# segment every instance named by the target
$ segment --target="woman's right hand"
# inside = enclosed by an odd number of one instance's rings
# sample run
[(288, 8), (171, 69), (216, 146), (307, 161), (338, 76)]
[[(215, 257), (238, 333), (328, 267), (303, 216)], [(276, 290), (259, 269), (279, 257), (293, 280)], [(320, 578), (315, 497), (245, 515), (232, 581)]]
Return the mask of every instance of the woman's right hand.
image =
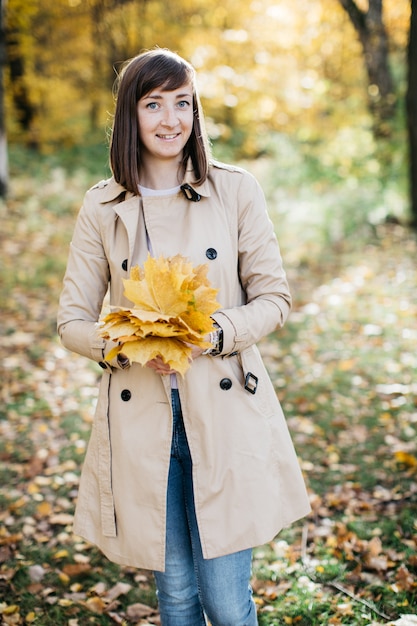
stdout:
[[(163, 361), (162, 357), (158, 356), (153, 359), (147, 362), (146, 366), (152, 369), (157, 373), (161, 375), (167, 375), (179, 373), (174, 370), (167, 364)], [(191, 348), (190, 362), (197, 358), (203, 353), (203, 349), (199, 347), (192, 344), (185, 344)]]
[(157, 373), (161, 375), (167, 375), (174, 374), (177, 372), (171, 368), (168, 364), (163, 361), (162, 357), (158, 356), (153, 359), (147, 362), (146, 366), (152, 369)]

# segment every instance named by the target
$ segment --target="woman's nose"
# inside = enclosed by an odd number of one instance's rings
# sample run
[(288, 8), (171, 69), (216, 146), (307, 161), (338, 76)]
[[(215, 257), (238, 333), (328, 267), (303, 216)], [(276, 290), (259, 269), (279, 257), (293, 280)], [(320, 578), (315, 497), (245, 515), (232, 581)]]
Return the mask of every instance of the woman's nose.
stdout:
[(176, 111), (174, 107), (167, 107), (165, 110), (165, 114), (163, 118), (163, 124), (164, 124), (171, 127), (176, 125), (178, 121), (178, 116)]

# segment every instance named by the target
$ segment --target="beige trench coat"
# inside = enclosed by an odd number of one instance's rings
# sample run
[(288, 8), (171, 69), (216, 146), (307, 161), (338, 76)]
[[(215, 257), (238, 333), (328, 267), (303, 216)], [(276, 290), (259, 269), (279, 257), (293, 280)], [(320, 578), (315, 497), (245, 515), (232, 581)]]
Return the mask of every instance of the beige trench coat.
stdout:
[[(172, 419), (170, 399), (170, 379), (136, 363), (124, 370), (104, 362), (104, 356), (111, 346), (98, 336), (97, 324), (108, 285), (112, 305), (131, 306), (123, 295), (122, 279), (127, 277), (132, 265), (143, 264), (148, 253), (146, 230), (155, 256), (182, 254), (195, 264), (208, 263), (209, 277), (218, 294), (221, 309), (213, 315), (224, 331), (224, 344), (221, 356), (199, 356), (178, 383), (184, 421), (192, 457), (196, 512), (204, 558), (212, 558), (262, 544), (272, 539), (281, 529), (310, 512), (309, 502), (296, 456), (278, 399), (255, 344), (260, 338), (282, 326), (290, 310), (290, 297), (277, 242), (258, 182), (245, 170), (214, 162), (204, 185), (193, 188), (202, 198), (197, 202), (187, 199), (182, 192), (170, 197), (142, 197), (129, 194), (111, 178), (88, 190), (75, 227), (59, 308), (58, 327), (63, 344), (69, 349), (97, 361), (103, 369), (96, 414), (82, 474), (73, 530), (100, 548), (109, 559), (120, 564), (163, 571), (165, 560), (165, 529), (167, 481), (170, 458)], [(192, 171), (187, 171), (185, 180), (192, 181)]]

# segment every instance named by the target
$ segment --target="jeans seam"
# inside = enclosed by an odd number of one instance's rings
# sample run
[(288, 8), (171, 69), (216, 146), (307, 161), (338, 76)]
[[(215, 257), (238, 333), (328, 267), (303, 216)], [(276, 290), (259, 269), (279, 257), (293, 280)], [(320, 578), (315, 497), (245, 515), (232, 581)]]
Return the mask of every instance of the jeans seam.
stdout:
[[(206, 613), (203, 600), (199, 573), (197, 565), (196, 553), (195, 546), (195, 539), (194, 534), (191, 527), (190, 520), (190, 508), (187, 499), (185, 491), (185, 485), (183, 485), (184, 492), (185, 498), (185, 504), (187, 520), (188, 527), (191, 545), (192, 554), (193, 558), (193, 566), (195, 574), (197, 586), (198, 595), (201, 607), (204, 613)], [(198, 526), (196, 529), (198, 533)], [(195, 512), (195, 506), (194, 509)]]
[[(195, 539), (193, 535), (192, 528), (190, 521), (190, 505), (188, 501), (185, 481), (183, 473), (182, 486), (184, 498), (187, 523), (191, 546), (194, 574), (195, 574), (197, 590), (200, 606), (203, 613), (202, 616), (205, 624), (204, 609), (204, 604), (202, 598), (202, 593), (199, 574), (197, 564), (195, 545)], [(180, 405), (178, 391), (172, 391), (172, 402), (174, 417), (174, 427), (173, 431), (174, 443), (173, 447), (177, 458), (180, 464), (184, 467), (184, 464), (180, 450), (180, 446), (178, 440), (178, 431), (179, 421), (183, 422), (181, 403)], [(191, 466), (192, 468), (192, 462), (185, 429), (183, 425), (182, 427), (183, 432), (187, 447), (187, 454), (190, 458)], [(193, 483), (191, 492), (193, 498), (194, 498), (193, 489)], [(198, 533), (198, 525), (196, 529)]]

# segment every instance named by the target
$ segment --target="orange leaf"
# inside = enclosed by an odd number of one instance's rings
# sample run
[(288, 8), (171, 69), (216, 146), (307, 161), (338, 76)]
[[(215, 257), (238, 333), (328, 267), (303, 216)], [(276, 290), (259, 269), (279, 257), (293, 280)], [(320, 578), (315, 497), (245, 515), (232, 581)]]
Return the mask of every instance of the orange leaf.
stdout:
[(394, 455), (398, 463), (404, 464), (408, 467), (417, 467), (417, 458), (411, 454), (403, 451), (395, 451)]
[(48, 517), (52, 512), (52, 505), (47, 501), (42, 501), (42, 502), (38, 504), (36, 508), (37, 512), (40, 517)]
[(91, 565), (87, 563), (70, 563), (72, 564), (67, 564), (62, 567), (62, 570), (67, 576), (72, 577), (85, 573), (91, 570)]
[(106, 607), (106, 605), (104, 601), (99, 597), (98, 596), (94, 596), (94, 597), (89, 598), (84, 602), (79, 603), (81, 604), (91, 611), (96, 613), (101, 614), (103, 613)]

